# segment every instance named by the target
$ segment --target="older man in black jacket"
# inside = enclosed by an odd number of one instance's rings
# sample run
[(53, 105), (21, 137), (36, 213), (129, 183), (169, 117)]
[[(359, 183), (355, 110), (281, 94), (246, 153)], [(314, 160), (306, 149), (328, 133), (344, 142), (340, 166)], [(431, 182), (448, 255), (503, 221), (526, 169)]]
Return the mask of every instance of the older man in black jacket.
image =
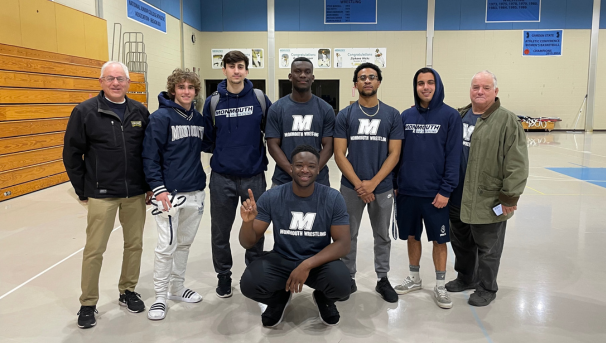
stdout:
[(70, 180), (81, 202), (88, 203), (87, 238), (83, 254), (81, 287), (83, 292), (80, 298), (81, 308), (78, 314), (78, 327), (89, 328), (96, 324), (95, 315), (99, 292), (99, 276), (104, 252), (114, 225), (117, 210), (120, 209), (119, 218), (123, 228), (124, 244), (122, 271), (118, 286), (120, 294), (119, 303), (133, 313), (145, 311), (145, 306), (139, 295), (134, 290), (139, 278), (142, 247), (142, 238), (146, 212), (145, 205), (149, 203), (152, 194), (145, 180), (141, 155), (143, 138), (149, 115), (147, 108), (140, 103), (126, 97), (130, 81), (127, 66), (118, 62), (108, 62), (102, 67), (100, 81), (102, 90), (97, 97), (84, 101), (73, 109), (67, 127), (64, 140), (63, 160)]

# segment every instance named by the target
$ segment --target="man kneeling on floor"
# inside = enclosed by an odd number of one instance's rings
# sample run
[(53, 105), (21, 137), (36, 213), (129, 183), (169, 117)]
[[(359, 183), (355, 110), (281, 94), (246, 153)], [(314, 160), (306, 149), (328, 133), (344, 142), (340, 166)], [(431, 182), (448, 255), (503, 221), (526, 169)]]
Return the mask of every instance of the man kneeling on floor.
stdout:
[(319, 154), (313, 147), (306, 145), (298, 145), (291, 154), (291, 172), (293, 181), (268, 190), (256, 202), (250, 189), (250, 198), (243, 203), (240, 210), (243, 221), (239, 236), (240, 243), (246, 249), (250, 248), (263, 236), (271, 222), (273, 222), (274, 242), (274, 249), (248, 265), (241, 279), (241, 291), (246, 297), (268, 305), (261, 317), (263, 325), (267, 327), (277, 326), (282, 320), (293, 293), (301, 292), (304, 284), (315, 289), (311, 298), (318, 308), (321, 321), (327, 325), (336, 325), (341, 318), (334, 302), (348, 297), (350, 293), (350, 280), (349, 271), (341, 260), (350, 250), (349, 219), (344, 199), (338, 191), (314, 182), (319, 173)]

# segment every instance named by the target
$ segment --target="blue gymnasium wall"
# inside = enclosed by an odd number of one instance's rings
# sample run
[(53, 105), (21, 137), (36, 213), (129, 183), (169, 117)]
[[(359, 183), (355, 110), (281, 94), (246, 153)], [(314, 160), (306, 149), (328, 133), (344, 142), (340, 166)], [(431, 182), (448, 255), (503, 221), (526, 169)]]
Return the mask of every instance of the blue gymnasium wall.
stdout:
[(275, 25), (276, 31), (425, 31), (427, 27), (427, 1), (421, 0), (378, 0), (377, 9), (377, 24), (324, 24), (324, 0), (275, 0)]
[(591, 29), (591, 25), (593, 8), (593, 0), (542, 0), (540, 22), (506, 23), (485, 23), (486, 0), (436, 0), (435, 21), (435, 30), (512, 30), (535, 29)]

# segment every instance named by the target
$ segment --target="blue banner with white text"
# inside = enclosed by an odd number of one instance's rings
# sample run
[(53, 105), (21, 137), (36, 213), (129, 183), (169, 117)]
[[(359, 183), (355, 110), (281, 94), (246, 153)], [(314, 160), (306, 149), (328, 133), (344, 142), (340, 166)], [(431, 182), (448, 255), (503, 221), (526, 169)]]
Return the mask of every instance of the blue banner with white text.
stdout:
[(377, 24), (377, 0), (325, 0), (325, 24)]
[(166, 13), (165, 13), (146, 3), (142, 1), (138, 0), (127, 0), (127, 17), (140, 23), (158, 30), (166, 34)]
[(524, 31), (523, 56), (562, 56), (562, 41), (563, 39), (562, 30), (546, 30), (542, 31)]
[(540, 22), (540, 16), (541, 0), (529, 0), (525, 1), (515, 0), (487, 0), (486, 5), (486, 22)]

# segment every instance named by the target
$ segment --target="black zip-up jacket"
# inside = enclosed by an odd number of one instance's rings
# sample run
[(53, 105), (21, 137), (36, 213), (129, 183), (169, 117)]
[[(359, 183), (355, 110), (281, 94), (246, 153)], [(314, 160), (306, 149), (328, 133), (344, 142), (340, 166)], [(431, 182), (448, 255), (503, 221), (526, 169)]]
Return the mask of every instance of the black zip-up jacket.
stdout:
[(68, 175), (77, 195), (83, 200), (89, 198), (119, 198), (130, 197), (143, 194), (150, 189), (144, 177), (142, 158), (142, 147), (145, 130), (149, 120), (149, 113), (146, 107), (139, 102), (126, 98), (127, 107), (122, 121), (105, 103), (103, 90), (97, 96), (81, 103), (74, 108), (69, 119), (64, 137), (63, 160)]

